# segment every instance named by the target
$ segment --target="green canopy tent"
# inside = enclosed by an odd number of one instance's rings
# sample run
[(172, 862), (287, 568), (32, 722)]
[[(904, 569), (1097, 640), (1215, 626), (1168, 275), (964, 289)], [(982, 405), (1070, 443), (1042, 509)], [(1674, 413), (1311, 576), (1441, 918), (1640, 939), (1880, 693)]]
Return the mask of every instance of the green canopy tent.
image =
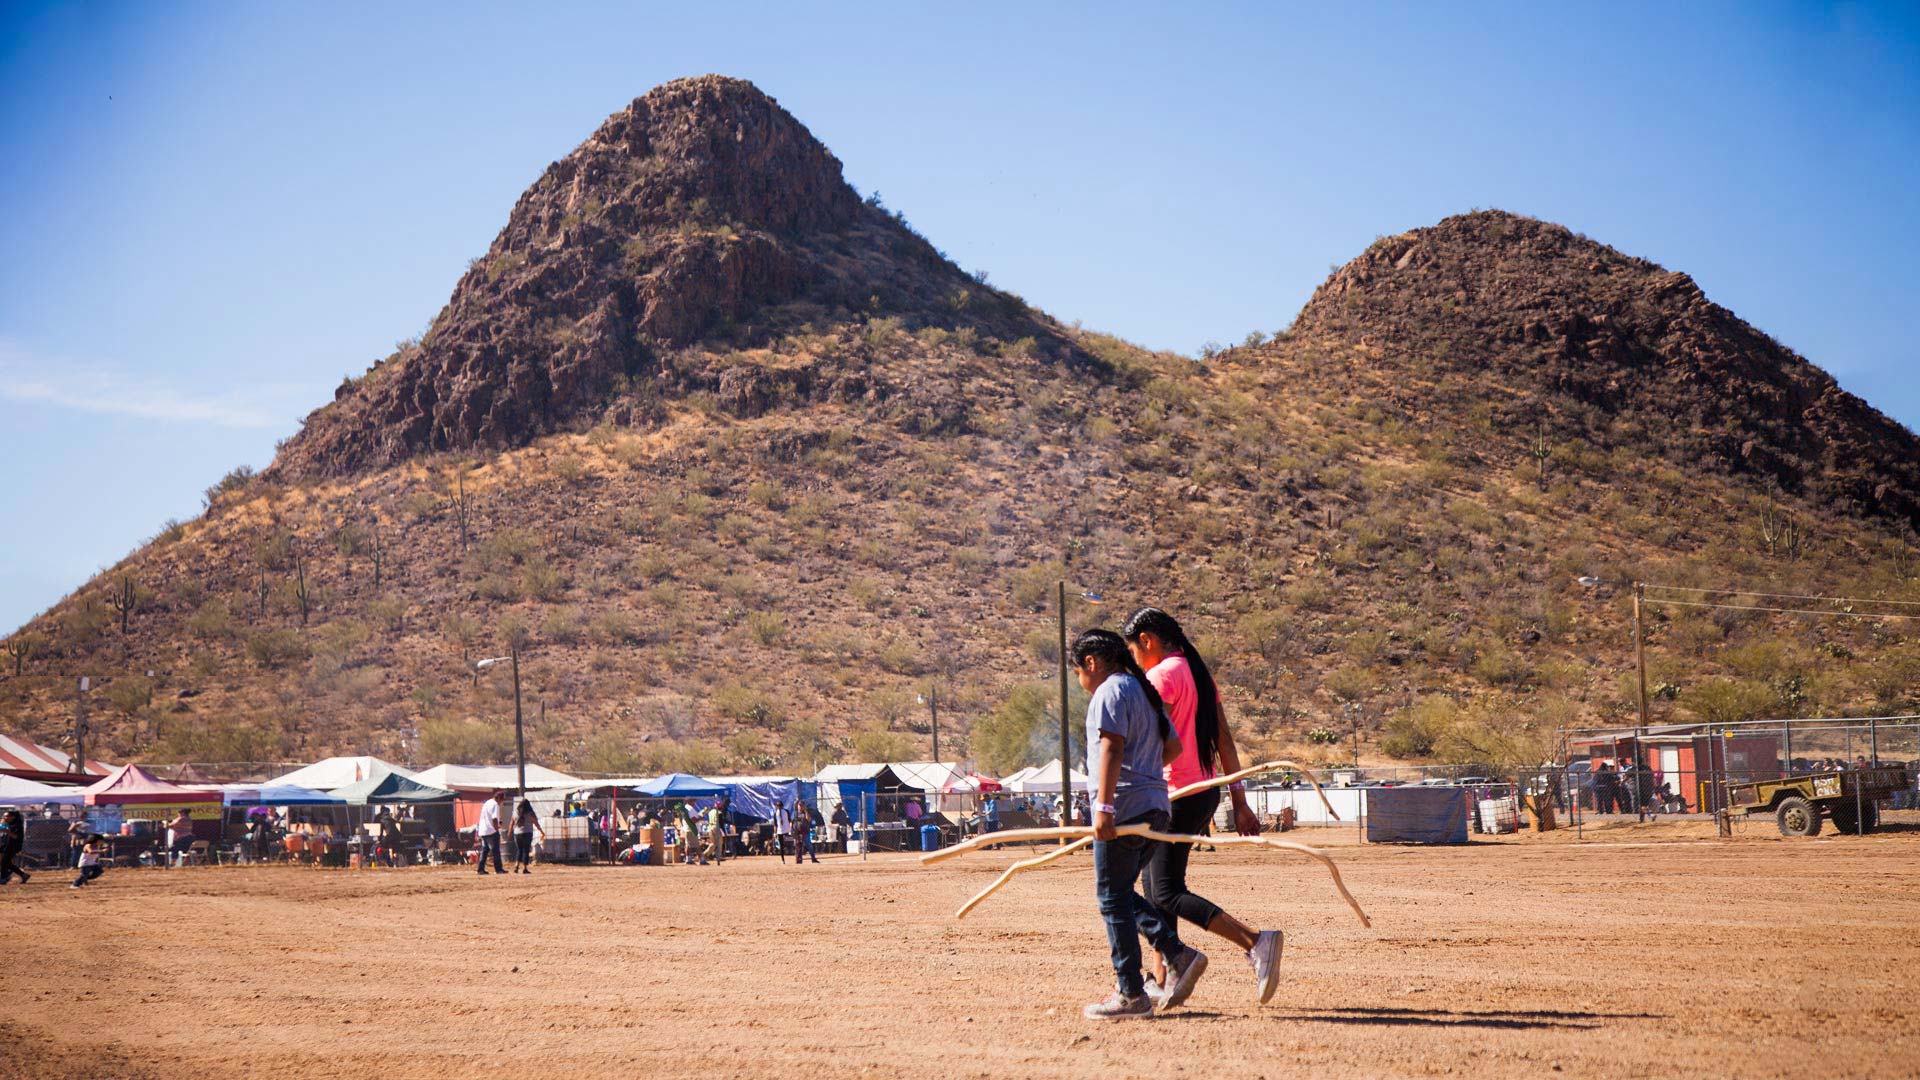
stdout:
[(415, 819), (425, 823), (429, 837), (450, 837), (454, 832), (454, 808), (458, 793), (421, 783), (409, 777), (382, 767), (376, 767), (369, 776), (352, 784), (333, 789), (330, 793), (345, 800), (353, 830), (359, 830), (372, 815), (367, 807), (379, 805), (412, 805)]

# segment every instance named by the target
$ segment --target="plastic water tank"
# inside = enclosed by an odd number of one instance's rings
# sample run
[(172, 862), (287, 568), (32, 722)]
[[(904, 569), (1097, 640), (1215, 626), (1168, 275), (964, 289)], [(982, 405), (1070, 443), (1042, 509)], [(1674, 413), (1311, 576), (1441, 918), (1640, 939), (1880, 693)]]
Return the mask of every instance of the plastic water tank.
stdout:
[(940, 831), (937, 825), (928, 824), (920, 827), (920, 850), (924, 852), (938, 851), (941, 846)]

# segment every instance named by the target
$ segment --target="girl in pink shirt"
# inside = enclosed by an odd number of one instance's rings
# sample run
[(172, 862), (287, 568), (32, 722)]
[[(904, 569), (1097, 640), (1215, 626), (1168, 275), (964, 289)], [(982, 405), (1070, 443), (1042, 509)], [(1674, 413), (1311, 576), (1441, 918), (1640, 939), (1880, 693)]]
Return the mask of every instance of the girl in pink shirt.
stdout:
[[(1170, 791), (1242, 768), (1211, 673), (1175, 618), (1158, 608), (1144, 607), (1132, 614), (1121, 631), (1130, 651), (1163, 700), (1182, 750), (1165, 768)], [(1185, 879), (1192, 846), (1168, 843), (1157, 847), (1143, 871), (1148, 899), (1158, 908), (1226, 939), (1245, 952), (1253, 968), (1258, 1001), (1266, 1003), (1275, 992), (1283, 935), (1279, 930), (1258, 932), (1190, 890)], [(1195, 835), (1205, 832), (1219, 807), (1220, 790), (1214, 787), (1172, 802), (1170, 832)], [(1243, 835), (1258, 835), (1258, 820), (1247, 803), (1242, 783), (1230, 785), (1235, 829)]]

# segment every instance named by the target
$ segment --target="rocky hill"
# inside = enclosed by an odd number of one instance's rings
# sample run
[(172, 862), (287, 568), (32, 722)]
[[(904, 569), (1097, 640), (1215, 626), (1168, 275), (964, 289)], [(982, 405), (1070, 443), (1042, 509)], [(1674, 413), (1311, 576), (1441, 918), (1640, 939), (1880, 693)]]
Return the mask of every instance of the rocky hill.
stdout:
[[(1072, 609), (1076, 628), (1151, 600), (1183, 613), (1212, 655), (1244, 740), (1261, 750), (1340, 758), (1357, 723), (1369, 758), (1522, 756), (1547, 752), (1558, 725), (1623, 717), (1629, 652), (1618, 590), (1580, 588), (1579, 575), (1915, 599), (1916, 440), (1809, 364), (1705, 299), (1691, 281), (1546, 223), (1480, 212), (1377, 242), (1323, 285), (1289, 331), (1194, 361), (1062, 324), (957, 269), (899, 216), (856, 195), (828, 150), (749, 83), (710, 77), (664, 85), (634, 102), (534, 183), (425, 335), (344, 384), (258, 477), (239, 471), (210, 489), (206, 515), (161, 534), (6, 640), (0, 727), (57, 743), (72, 722), (71, 673), (100, 678), (90, 711), (111, 755), (265, 762), (365, 750), (420, 763), (505, 757), (512, 687), (470, 661), (520, 645), (535, 756), (576, 770), (809, 768), (835, 757), (924, 757), (927, 726), (915, 694), (939, 687), (944, 748), (1001, 770), (1048, 752), (1053, 582), (1104, 593), (1109, 607)], [(1920, 648), (1885, 623), (1769, 623), (1765, 614), (1660, 609), (1651, 646), (1661, 715), (1729, 716), (1897, 706), (1920, 693)]]

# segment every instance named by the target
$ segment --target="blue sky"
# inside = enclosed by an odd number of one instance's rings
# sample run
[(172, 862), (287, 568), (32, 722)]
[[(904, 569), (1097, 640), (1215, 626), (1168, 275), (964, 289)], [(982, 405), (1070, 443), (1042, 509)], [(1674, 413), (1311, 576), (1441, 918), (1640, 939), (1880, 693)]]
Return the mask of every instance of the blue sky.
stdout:
[(630, 99), (671, 78), (714, 71), (753, 79), (832, 147), (861, 191), (876, 191), (954, 258), (1062, 318), (1177, 350), (1286, 326), (1319, 280), (1374, 239), (1480, 206), (1547, 218), (1695, 277), (1710, 296), (1803, 353), (1908, 427), (1920, 427), (1920, 389), (1909, 328), (1920, 217), (1920, 17), (1911, 5), (1629, 4), (1212, 5), (1197, 14), (1133, 5), (606, 6), (368, 5), (342, 13), (311, 5), (13, 5), (0, 6), (0, 459), (0, 634), (43, 609), (174, 518), (194, 515), (204, 488), (239, 463), (257, 466), (338, 383), (425, 326), (530, 182)]

